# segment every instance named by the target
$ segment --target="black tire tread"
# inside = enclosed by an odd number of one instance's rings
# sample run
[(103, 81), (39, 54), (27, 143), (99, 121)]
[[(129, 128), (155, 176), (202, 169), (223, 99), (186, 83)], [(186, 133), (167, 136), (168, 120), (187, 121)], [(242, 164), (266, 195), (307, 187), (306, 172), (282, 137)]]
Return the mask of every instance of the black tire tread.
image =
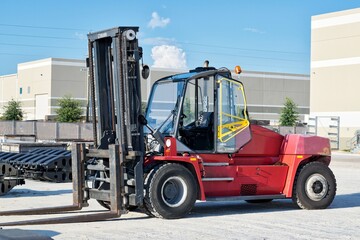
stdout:
[[(309, 207), (305, 206), (299, 197), (297, 191), (297, 186), (300, 174), (302, 173), (304, 169), (310, 167), (308, 166), (319, 165), (320, 167), (320, 164), (324, 167), (328, 169), (329, 170), (328, 174), (329, 173), (331, 178), (334, 179), (334, 196), (335, 196), (337, 188), (337, 185), (335, 177), (333, 173), (330, 168), (328, 168), (328, 166), (321, 162), (317, 161), (313, 161), (303, 165), (299, 168), (296, 174), (293, 186), (293, 190), (292, 199), (293, 201), (299, 208), (304, 209), (317, 209), (314, 207)], [(328, 192), (327, 197), (329, 194)], [(324, 208), (328, 207), (326, 206), (327, 207), (322, 207)]]
[[(155, 186), (154, 185), (154, 181), (152, 180), (157, 178), (159, 174), (161, 174), (162, 170), (171, 166), (178, 166), (179, 168), (183, 168), (191, 174), (191, 172), (180, 164), (176, 163), (164, 163), (166, 164), (159, 165), (152, 169), (148, 175), (145, 181), (144, 188), (145, 186), (145, 191), (146, 193), (144, 199), (144, 205), (145, 213), (150, 216), (153, 216), (159, 218), (166, 218), (170, 219), (174, 218), (178, 218), (179, 217), (165, 216), (161, 215), (155, 208), (154, 205), (153, 200), (150, 196), (150, 194)], [(194, 203), (196, 199), (196, 197), (195, 196)]]
[(156, 216), (152, 213), (154, 212), (153, 206), (150, 199), (149, 194), (150, 187), (150, 183), (155, 173), (162, 165), (157, 165), (148, 173), (145, 179), (144, 185), (145, 193), (143, 208), (144, 212), (150, 217), (154, 217)]

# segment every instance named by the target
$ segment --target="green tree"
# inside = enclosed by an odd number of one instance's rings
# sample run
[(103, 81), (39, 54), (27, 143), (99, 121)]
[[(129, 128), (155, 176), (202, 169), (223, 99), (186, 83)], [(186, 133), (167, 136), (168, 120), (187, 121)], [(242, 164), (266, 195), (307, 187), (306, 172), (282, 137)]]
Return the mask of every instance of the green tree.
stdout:
[(11, 99), (8, 103), (7, 105), (3, 106), (4, 112), (3, 116), (0, 118), (3, 120), (15, 120), (20, 121), (23, 119), (24, 113), (22, 109), (21, 110), (21, 106), (20, 102), (16, 101), (13, 99)]
[(81, 103), (70, 96), (69, 95), (65, 95), (62, 99), (58, 100), (58, 104), (60, 108), (56, 110), (57, 116), (58, 114), (57, 121), (62, 122), (76, 122), (80, 120), (82, 114)]
[(280, 119), (280, 125), (283, 126), (293, 126), (295, 125), (297, 120), (298, 120), (299, 114), (298, 116), (297, 106), (292, 99), (291, 99), (287, 97), (286, 98), (284, 105), (284, 108), (282, 108)]

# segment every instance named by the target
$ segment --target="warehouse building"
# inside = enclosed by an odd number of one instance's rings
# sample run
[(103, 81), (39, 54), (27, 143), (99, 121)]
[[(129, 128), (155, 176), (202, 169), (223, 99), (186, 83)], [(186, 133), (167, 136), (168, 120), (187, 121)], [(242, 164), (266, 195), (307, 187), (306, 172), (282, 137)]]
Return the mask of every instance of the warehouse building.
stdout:
[(18, 64), (17, 70), (17, 74), (9, 75), (0, 77), (0, 85), (1, 101), (0, 106), (2, 112), (2, 108), (8, 101), (12, 99), (19, 101), (25, 113), (25, 120), (44, 120), (57, 114), (55, 111), (58, 107), (58, 100), (66, 95), (70, 95), (77, 100), (81, 101), (84, 107), (87, 101), (87, 70), (85, 67), (85, 61), (79, 60), (50, 58)]
[(354, 134), (360, 127), (360, 93), (359, 95), (360, 83), (359, 79), (360, 73), (360, 8), (355, 9), (313, 16), (311, 23), (311, 50), (310, 113), (313, 118), (318, 117), (317, 123), (319, 132), (326, 136), (334, 134), (333, 129), (336, 125), (336, 119), (338, 116), (340, 149), (346, 149), (350, 148)]
[(290, 98), (297, 104), (300, 121), (303, 121), (309, 113), (310, 83), (310, 79), (308, 75), (297, 74), (277, 73), (264, 72), (244, 71), (240, 76), (236, 76), (244, 83), (246, 93), (247, 101), (249, 108), (250, 117), (254, 119), (271, 120), (272, 125), (276, 125), (280, 116), (281, 110), (283, 108), (286, 97)]
[[(45, 59), (19, 64), (17, 74), (4, 76), (0, 77), (1, 107), (13, 98), (21, 102), (22, 107), (26, 114), (25, 120), (42, 120), (53, 119), (56, 114), (59, 99), (66, 95), (70, 95), (74, 98), (82, 102), (83, 108), (85, 112), (88, 95), (87, 71), (84, 60), (63, 59), (55, 58)], [(240, 76), (235, 74), (233, 76), (243, 82), (245, 87), (248, 102), (250, 117), (253, 119), (270, 120), (273, 125), (277, 122), (286, 97), (292, 98), (298, 106), (301, 120), (304, 120), (305, 115), (309, 113), (310, 77), (307, 75), (245, 71)], [(157, 80), (163, 77), (185, 71), (169, 69), (152, 68), (149, 79), (142, 81), (142, 101), (146, 102), (148, 98), (152, 84)]]

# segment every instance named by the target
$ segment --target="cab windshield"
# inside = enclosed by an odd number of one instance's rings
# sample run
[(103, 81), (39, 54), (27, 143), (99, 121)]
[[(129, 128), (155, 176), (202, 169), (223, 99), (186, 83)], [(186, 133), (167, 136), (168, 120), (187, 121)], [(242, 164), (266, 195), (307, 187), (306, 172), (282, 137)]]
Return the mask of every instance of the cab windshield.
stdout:
[[(155, 83), (152, 89), (152, 92), (149, 100), (149, 104), (147, 108), (146, 117), (150, 126), (154, 129), (158, 129), (158, 131), (165, 135), (174, 135), (174, 125), (178, 116), (178, 111), (180, 106), (181, 98), (183, 94), (184, 88), (184, 80), (177, 80), (175, 81), (169, 78)], [(145, 129), (145, 132), (149, 133), (149, 130)]]

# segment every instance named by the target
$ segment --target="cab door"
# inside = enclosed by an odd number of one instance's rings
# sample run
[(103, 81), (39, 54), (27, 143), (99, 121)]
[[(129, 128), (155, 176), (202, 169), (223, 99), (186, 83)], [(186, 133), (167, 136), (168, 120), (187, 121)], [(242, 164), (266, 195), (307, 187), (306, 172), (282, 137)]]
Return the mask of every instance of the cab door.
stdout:
[(216, 78), (217, 87), (216, 94), (216, 123), (217, 125), (215, 151), (218, 153), (235, 153), (242, 147), (251, 140), (251, 132), (246, 103), (246, 99), (243, 84), (239, 81), (219, 75), (217, 75)]
[(214, 144), (214, 149), (216, 154), (198, 154), (202, 157), (205, 173), (205, 177), (202, 179), (206, 197), (216, 197), (237, 196), (241, 195), (241, 191), (240, 187), (242, 183), (243, 179), (239, 177), (239, 166), (234, 164), (231, 154), (236, 152), (251, 140), (250, 124), (246, 107), (246, 101), (243, 84), (236, 80), (220, 75), (215, 75), (215, 81), (216, 85), (215, 92), (215, 120), (214, 127), (215, 131)]

